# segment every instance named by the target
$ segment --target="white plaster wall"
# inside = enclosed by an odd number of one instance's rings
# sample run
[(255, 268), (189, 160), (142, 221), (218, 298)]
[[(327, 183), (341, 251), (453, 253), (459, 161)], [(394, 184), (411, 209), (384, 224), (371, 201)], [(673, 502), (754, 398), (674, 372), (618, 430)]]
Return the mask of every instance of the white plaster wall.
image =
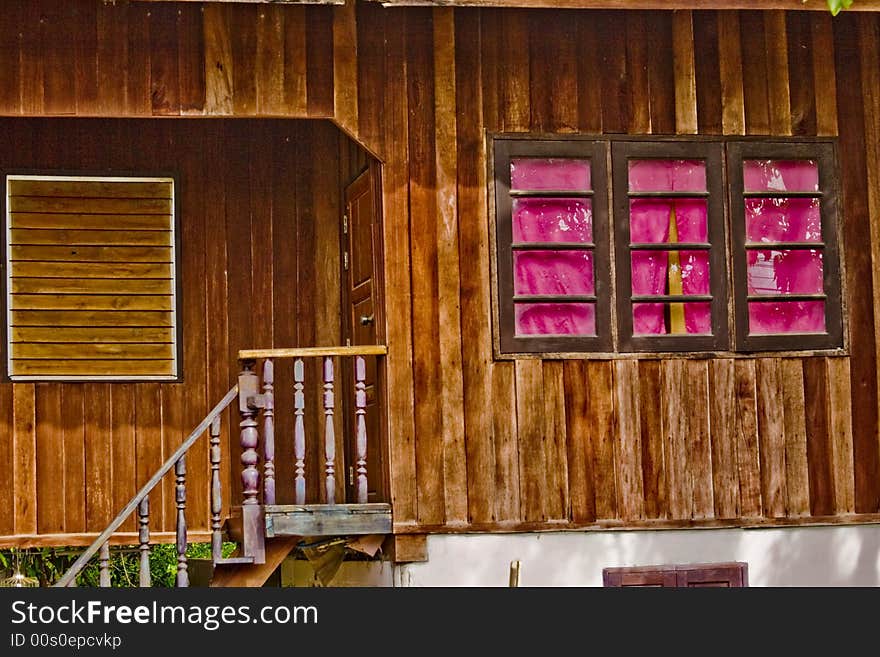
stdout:
[(433, 535), (428, 536), (428, 562), (398, 565), (394, 578), (396, 586), (508, 586), (510, 561), (521, 561), (520, 586), (601, 586), (603, 567), (747, 561), (750, 586), (880, 586), (880, 525), (743, 529), (558, 532), (553, 533)]

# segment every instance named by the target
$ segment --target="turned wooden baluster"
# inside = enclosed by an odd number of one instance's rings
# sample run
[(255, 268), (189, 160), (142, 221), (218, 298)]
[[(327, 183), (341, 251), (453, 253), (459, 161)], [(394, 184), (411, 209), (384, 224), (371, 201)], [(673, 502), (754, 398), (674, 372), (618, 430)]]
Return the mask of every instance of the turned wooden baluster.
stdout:
[(367, 472), (366, 462), (367, 452), (367, 437), (365, 416), (366, 412), (366, 387), (365, 382), (366, 374), (365, 361), (363, 357), (357, 356), (355, 360), (355, 381), (356, 447), (357, 497), (357, 502), (361, 504), (367, 503), (368, 499)]
[(221, 514), (222, 510), (222, 488), (220, 476), (221, 452), (220, 444), (221, 420), (219, 414), (212, 422), (210, 428), (210, 452), (211, 474), (211, 519), (212, 537), (211, 541), (212, 553), (212, 559), (215, 563), (222, 558)]
[(273, 391), (274, 377), (273, 361), (266, 358), (263, 369), (263, 403), (264, 431), (263, 437), (264, 451), (264, 505), (274, 505), (276, 500), (275, 481), (275, 466), (274, 462), (275, 454), (274, 427), (274, 395)]
[(305, 454), (304, 411), (305, 406), (304, 395), (304, 364), (302, 359), (296, 359), (294, 365), (294, 412), (295, 416), (294, 437), (295, 479), (295, 504), (305, 504), (305, 468), (304, 464)]
[(110, 560), (110, 553), (109, 540), (101, 545), (99, 556), (99, 587), (110, 587), (111, 583), (110, 570), (109, 564)]
[(186, 473), (185, 454), (175, 463), (177, 516), (176, 531), (176, 546), (178, 557), (176, 584), (179, 587), (189, 587), (188, 569), (186, 553), (187, 545), (187, 531), (185, 515), (186, 503)]
[(149, 500), (146, 495), (141, 501), (138, 506), (139, 538), (140, 564), (139, 587), (151, 587), (150, 555), (149, 536), (150, 536), (149, 523)]
[(323, 371), (323, 402), (325, 418), (324, 444), (325, 458), (325, 491), (327, 504), (335, 504), (335, 447), (334, 410), (334, 381), (333, 358), (328, 356), (324, 358)]
[(254, 372), (255, 360), (243, 361), (243, 370), (239, 376), (239, 408), (241, 420), (240, 427), (241, 462), (243, 466), (241, 478), (243, 487), (243, 505), (258, 505), (259, 472), (257, 468), (258, 456), (257, 450), (258, 440), (257, 422), (255, 418), (257, 409), (248, 404), (248, 399), (256, 395), (258, 388), (257, 376)]

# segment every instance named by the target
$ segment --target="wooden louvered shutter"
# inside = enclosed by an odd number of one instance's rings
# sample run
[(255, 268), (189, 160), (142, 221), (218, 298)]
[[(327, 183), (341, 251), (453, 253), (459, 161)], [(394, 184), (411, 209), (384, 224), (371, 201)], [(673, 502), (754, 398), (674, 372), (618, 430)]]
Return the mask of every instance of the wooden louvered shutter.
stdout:
[(179, 377), (177, 342), (174, 182), (172, 178), (94, 177), (8, 175), (5, 252), (7, 375), (14, 380), (75, 380), (79, 379), (172, 380)]

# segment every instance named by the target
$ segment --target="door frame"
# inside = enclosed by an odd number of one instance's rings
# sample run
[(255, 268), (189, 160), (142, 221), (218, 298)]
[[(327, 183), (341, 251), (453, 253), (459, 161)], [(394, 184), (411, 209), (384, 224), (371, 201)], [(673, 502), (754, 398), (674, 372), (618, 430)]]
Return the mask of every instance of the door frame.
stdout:
[[(343, 228), (348, 205), (348, 191), (361, 177), (368, 176), (372, 179), (373, 209), (374, 219), (372, 235), (372, 252), (373, 284), (372, 293), (375, 331), (377, 344), (386, 344), (386, 331), (383, 220), (382, 164), (373, 157), (369, 157), (367, 166), (349, 181), (342, 181), (339, 227), (340, 235), (340, 255), (339, 262), (341, 281), (340, 290), (342, 335), (347, 344), (354, 332), (350, 310), (348, 271), (345, 266), (343, 253), (348, 251), (350, 234)], [(387, 377), (385, 362), (386, 356), (378, 359), (376, 371), (376, 384), (380, 454), (378, 460), (379, 467), (377, 492), (380, 502), (390, 502), (390, 446), (388, 442)], [(355, 487), (351, 482), (349, 469), (354, 464), (354, 417), (349, 408), (344, 408), (344, 433), (345, 437), (343, 459), (346, 500), (354, 499)], [(354, 397), (353, 359), (345, 359), (341, 365), (346, 387), (344, 398), (346, 404), (353, 405)], [(376, 473), (368, 472), (368, 480), (375, 481)]]

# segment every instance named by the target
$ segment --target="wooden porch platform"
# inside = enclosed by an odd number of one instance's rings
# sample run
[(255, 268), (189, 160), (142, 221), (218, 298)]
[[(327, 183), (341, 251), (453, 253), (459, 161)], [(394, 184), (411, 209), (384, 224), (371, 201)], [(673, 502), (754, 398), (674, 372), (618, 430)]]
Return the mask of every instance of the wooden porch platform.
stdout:
[(386, 503), (370, 503), (366, 504), (342, 504), (328, 505), (324, 504), (302, 505), (273, 505), (264, 507), (266, 534), (267, 538), (279, 536), (322, 536), (384, 534), (391, 534), (392, 528), (391, 505)]

